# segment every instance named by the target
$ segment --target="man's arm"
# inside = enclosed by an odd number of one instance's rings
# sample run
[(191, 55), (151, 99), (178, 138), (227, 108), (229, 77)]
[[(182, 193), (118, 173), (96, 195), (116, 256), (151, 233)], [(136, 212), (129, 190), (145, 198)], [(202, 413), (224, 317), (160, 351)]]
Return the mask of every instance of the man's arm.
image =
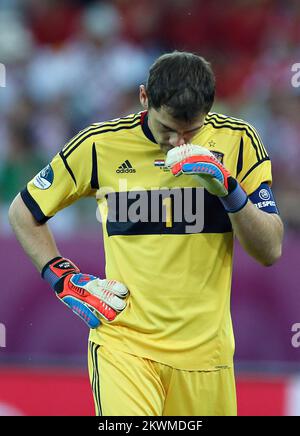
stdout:
[(91, 328), (96, 328), (101, 324), (98, 315), (108, 321), (112, 321), (126, 306), (125, 299), (128, 292), (126, 287), (122, 284), (113, 280), (102, 280), (90, 274), (81, 274), (79, 268), (69, 260), (64, 258), (60, 255), (51, 232), (46, 224), (39, 224), (32, 215), (19, 194), (14, 200), (9, 209), (9, 220), (18, 240), (39, 271), (42, 273), (42, 277), (49, 283), (54, 290), (58, 298), (70, 308), (76, 314)]
[(245, 207), (241, 210), (235, 213), (229, 213), (229, 217), (231, 221), (235, 235), (247, 253), (265, 266), (271, 266), (280, 258), (281, 254), (282, 242), (284, 230), (283, 223), (278, 215), (271, 213), (267, 213), (260, 210), (249, 200)]
[(191, 144), (187, 144), (180, 147), (175, 147), (167, 153), (166, 166), (170, 167), (173, 174), (177, 176), (182, 174), (197, 177), (203, 187), (209, 192), (219, 198), (231, 221), (235, 234), (246, 251), (250, 255), (265, 266), (273, 265), (281, 256), (281, 248), (283, 236), (283, 225), (279, 216), (274, 213), (268, 213), (258, 209), (249, 199), (246, 193), (235, 179), (230, 174), (226, 168), (213, 156), (211, 152), (203, 147)]
[(37, 222), (21, 198), (20, 194), (18, 194), (12, 203), (9, 210), (9, 220), (15, 234), (23, 248), (39, 271), (40, 273), (44, 266), (53, 258), (61, 256), (59, 252), (51, 232), (47, 224), (41, 224)]

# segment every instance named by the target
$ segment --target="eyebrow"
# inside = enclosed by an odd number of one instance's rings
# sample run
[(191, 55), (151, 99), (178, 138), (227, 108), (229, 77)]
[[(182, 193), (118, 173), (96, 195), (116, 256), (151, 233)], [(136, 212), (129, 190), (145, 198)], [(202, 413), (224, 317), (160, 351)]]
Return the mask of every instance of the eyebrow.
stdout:
[[(203, 125), (199, 126), (190, 130), (188, 130), (185, 132), (183, 133), (189, 133), (199, 130), (202, 126)], [(174, 131), (176, 130), (171, 127), (166, 125), (161, 122), (158, 123), (162, 124), (160, 125), (167, 129), (173, 131)]]

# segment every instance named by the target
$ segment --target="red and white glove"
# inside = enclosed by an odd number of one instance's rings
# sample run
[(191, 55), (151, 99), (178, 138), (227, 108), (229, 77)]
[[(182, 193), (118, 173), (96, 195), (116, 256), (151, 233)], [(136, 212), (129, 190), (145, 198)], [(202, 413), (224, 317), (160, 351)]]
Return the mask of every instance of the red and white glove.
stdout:
[(126, 305), (125, 299), (128, 293), (127, 289), (122, 283), (112, 280), (102, 280), (92, 275), (80, 273), (79, 268), (69, 260), (61, 257), (58, 257), (53, 259), (45, 265), (42, 271), (42, 276), (52, 287), (55, 291), (58, 298), (65, 304), (91, 328), (97, 328), (101, 323), (99, 317), (109, 321), (113, 321), (119, 313), (125, 309)]
[(168, 152), (165, 164), (171, 171), (173, 175), (178, 176), (182, 174), (187, 175), (197, 175), (197, 178), (201, 185), (211, 194), (219, 197), (226, 211), (232, 213), (239, 211), (247, 204), (248, 197), (235, 178), (232, 177), (229, 172), (216, 158), (209, 150), (202, 146), (191, 144), (185, 144), (181, 146), (175, 147)]

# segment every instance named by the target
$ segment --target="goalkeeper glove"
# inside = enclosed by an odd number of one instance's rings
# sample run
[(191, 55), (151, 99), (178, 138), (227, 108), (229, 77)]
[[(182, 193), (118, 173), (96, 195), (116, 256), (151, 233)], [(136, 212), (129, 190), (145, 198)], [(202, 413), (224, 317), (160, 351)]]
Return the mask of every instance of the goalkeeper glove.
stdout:
[(64, 303), (87, 324), (91, 328), (97, 328), (101, 323), (97, 315), (108, 321), (114, 320), (119, 312), (121, 312), (126, 306), (124, 299), (128, 293), (127, 288), (122, 284), (113, 280), (102, 280), (92, 275), (86, 274), (81, 274), (79, 269), (67, 259), (60, 257), (56, 257), (47, 263), (42, 270), (42, 278), (46, 280), (52, 287), (55, 291), (58, 298)]
[(211, 194), (219, 197), (226, 211), (232, 213), (239, 211), (247, 204), (248, 197), (235, 178), (232, 177), (229, 172), (216, 158), (211, 152), (202, 146), (190, 144), (186, 144), (181, 146), (175, 147), (168, 152), (165, 164), (171, 171), (173, 175), (178, 176), (182, 174), (189, 175), (196, 175), (202, 186)]

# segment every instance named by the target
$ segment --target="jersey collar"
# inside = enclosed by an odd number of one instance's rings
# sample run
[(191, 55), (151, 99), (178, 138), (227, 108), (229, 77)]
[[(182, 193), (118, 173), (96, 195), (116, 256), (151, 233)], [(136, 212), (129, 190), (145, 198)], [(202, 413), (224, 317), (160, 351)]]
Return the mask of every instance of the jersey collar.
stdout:
[(157, 144), (157, 143), (149, 127), (148, 122), (148, 111), (145, 111), (141, 113), (141, 127), (145, 136), (152, 142)]

